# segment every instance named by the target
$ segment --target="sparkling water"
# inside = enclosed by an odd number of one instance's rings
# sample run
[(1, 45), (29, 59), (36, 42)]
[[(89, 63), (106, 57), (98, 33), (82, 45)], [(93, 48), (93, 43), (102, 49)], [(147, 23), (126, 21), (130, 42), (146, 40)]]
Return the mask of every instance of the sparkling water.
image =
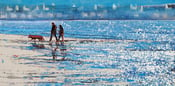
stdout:
[[(42, 53), (42, 55), (36, 56), (21, 57), (18, 59), (22, 59), (30, 61), (30, 63), (26, 62), (20, 64), (34, 65), (38, 65), (42, 67), (52, 68), (56, 68), (59, 72), (44, 72), (38, 76), (31, 76), (34, 78), (44, 79), (47, 78), (52, 78), (56, 79), (56, 82), (37, 82), (33, 84), (41, 86), (43, 85), (47, 86), (48, 85), (119, 85), (144, 86), (150, 85), (157, 86), (173, 86), (175, 77), (174, 73), (175, 51), (175, 22), (170, 20), (133, 20), (93, 20), (87, 21), (83, 20), (77, 21), (54, 21), (57, 25), (62, 24), (65, 31), (65, 37), (72, 38), (87, 39), (83, 41), (79, 40), (66, 42), (63, 44), (49, 44), (44, 42), (40, 44), (46, 47), (42, 48), (37, 48), (35, 43), (28, 43), (28, 46), (15, 47), (20, 49), (33, 50)], [(0, 20), (0, 34), (15, 34), (22, 35), (26, 36), (30, 34), (37, 35), (50, 36), (51, 22), (53, 21), (6, 21)], [(52, 59), (53, 55), (57, 55), (57, 60)], [(50, 60), (45, 59), (41, 57), (46, 57), (50, 59)], [(100, 39), (105, 41), (94, 41)], [(54, 52), (54, 48), (56, 51)], [(90, 39), (90, 41), (87, 40)]]
[(16, 20), (44, 20), (51, 20), (55, 19), (64, 20), (80, 20), (84, 19), (89, 20), (115, 20), (136, 19), (141, 20), (139, 19), (145, 20), (154, 19), (152, 20), (162, 19), (160, 20), (168, 19), (170, 20), (175, 19), (174, 17), (175, 13), (175, 4), (174, 0), (144, 0), (146, 1), (140, 0), (131, 0), (127, 1), (121, 0), (108, 0), (104, 1), (98, 0), (87, 0), (89, 1), (82, 0), (66, 0), (66, 2), (63, 0), (29, 0), (31, 1), (23, 0), (1, 0), (0, 3), (0, 19), (7, 20), (5, 19)]

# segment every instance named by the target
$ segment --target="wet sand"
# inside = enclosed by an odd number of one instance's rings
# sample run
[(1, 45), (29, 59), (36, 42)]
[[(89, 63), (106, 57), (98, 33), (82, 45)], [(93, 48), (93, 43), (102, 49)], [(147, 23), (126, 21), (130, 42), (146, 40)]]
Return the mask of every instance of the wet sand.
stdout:
[[(128, 85), (128, 83), (126, 82), (118, 82), (114, 83), (104, 82), (99, 82), (94, 79), (97, 78), (103, 77), (104, 76), (84, 77), (65, 77), (65, 75), (74, 74), (87, 74), (91, 73), (103, 75), (109, 75), (114, 73), (118, 74), (123, 71), (115, 69), (100, 69), (96, 70), (92, 69), (82, 70), (75, 70), (57, 69), (57, 67), (55, 67), (59, 65), (53, 65), (55, 61), (52, 60), (52, 57), (48, 58), (48, 56), (43, 56), (43, 54), (42, 52), (38, 52), (38, 50), (26, 49), (23, 47), (30, 47), (29, 43), (31, 43), (30, 39), (26, 36), (16, 35), (12, 35), (0, 34), (0, 85), (3, 86), (15, 86), (34, 85), (41, 85), (45, 83), (49, 83), (53, 84), (57, 83), (58, 86), (60, 82), (61, 83), (64, 83), (66, 85), (72, 85), (73, 83), (65, 83), (65, 78), (68, 79), (68, 78), (77, 80), (77, 79), (82, 81), (77, 83), (85, 83), (86, 85), (90, 84), (93, 85), (93, 82), (100, 85)], [(40, 64), (39, 62), (42, 61), (44, 61), (46, 60), (51, 63), (49, 67), (48, 63), (47, 65)], [(84, 39), (80, 39), (78, 40), (81, 42), (92, 42), (92, 40), (90, 39), (86, 40)], [(68, 41), (76, 41), (77, 39), (66, 38), (65, 42)], [(30, 59), (26, 60), (25, 57), (30, 57), (28, 56), (32, 57)], [(45, 40), (48, 40), (49, 38), (44, 36)], [(94, 40), (100, 42), (105, 40)], [(36, 66), (35, 64), (29, 64), (33, 62), (36, 62)], [(107, 41), (114, 42), (114, 40), (113, 40), (109, 40)], [(87, 80), (91, 80), (92, 81), (87, 81)], [(76, 82), (76, 81), (74, 82), (75, 84)]]
[(48, 68), (35, 65), (37, 66), (35, 66), (20, 64), (18, 63), (26, 61), (24, 60), (19, 60), (15, 58), (17, 58), (27, 56), (34, 55), (38, 55), (42, 54), (35, 51), (22, 49), (18, 48), (20, 46), (28, 46), (27, 41), (28, 43), (28, 38), (26, 36), (14, 35), (8, 35), (0, 34), (0, 82), (1, 86), (11, 86), (9, 85), (22, 86), (26, 84), (26, 83), (30, 83), (44, 81), (42, 80), (38, 80), (28, 79), (29, 77), (30, 79), (32, 74), (36, 75), (40, 75), (41, 73), (45, 71), (50, 72), (56, 72), (57, 70), (53, 68)]
[[(76, 85), (83, 86), (81, 85), (90, 86), (101, 86), (105, 85), (116, 86), (126, 86), (130, 85), (132, 86), (139, 85), (143, 85), (146, 80), (148, 81), (148, 84), (154, 84), (154, 80), (163, 80), (162, 79), (169, 81), (168, 84), (174, 85), (175, 79), (171, 77), (174, 73), (173, 66), (170, 65), (174, 63), (174, 50), (169, 49), (167, 50), (161, 50), (157, 49), (153, 50), (148, 48), (149, 49), (131, 49), (127, 46), (135, 43), (144, 41), (146, 43), (151, 41), (145, 40), (119, 40), (97, 39), (85, 39), (65, 38), (65, 43), (57, 42), (57, 44), (53, 38), (53, 42), (48, 42), (49, 37), (44, 37), (46, 41), (40, 42), (36, 41), (36, 42), (30, 40), (29, 36), (16, 35), (12, 35), (0, 34), (0, 86), (23, 86), (27, 85), (42, 86), (50, 85), (59, 86), (69, 86)], [(141, 69), (143, 69), (135, 71), (135, 68)], [(162, 71), (157, 73), (157, 70)], [(167, 63), (167, 65), (163, 64)]]

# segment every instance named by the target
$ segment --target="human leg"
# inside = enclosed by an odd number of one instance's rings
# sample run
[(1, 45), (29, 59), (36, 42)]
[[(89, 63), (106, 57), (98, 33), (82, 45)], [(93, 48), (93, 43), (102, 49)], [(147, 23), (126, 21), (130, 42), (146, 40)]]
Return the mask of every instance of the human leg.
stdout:
[(56, 41), (58, 41), (56, 34), (57, 33), (54, 34)]
[(60, 41), (61, 36), (59, 33), (58, 41), (59, 39)]
[(62, 35), (62, 42), (64, 42), (64, 35)]
[(53, 40), (52, 39), (52, 33), (50, 36), (50, 40), (49, 41)]

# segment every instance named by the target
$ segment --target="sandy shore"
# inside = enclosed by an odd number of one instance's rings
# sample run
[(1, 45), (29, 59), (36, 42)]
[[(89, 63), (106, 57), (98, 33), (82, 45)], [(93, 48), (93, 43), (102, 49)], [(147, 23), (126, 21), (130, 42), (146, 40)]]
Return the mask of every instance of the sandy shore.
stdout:
[[(32, 85), (36, 85), (36, 83), (63, 83), (64, 81), (64, 74), (77, 74), (81, 73), (85, 74), (92, 73), (99, 73), (103, 75), (108, 74), (114, 73), (118, 73), (122, 72), (120, 70), (112, 69), (102, 69), (96, 70), (94, 71), (93, 69), (83, 70), (76, 70), (72, 71), (66, 70), (60, 70), (56, 69), (56, 66), (54, 66), (51, 64), (52, 66), (50, 67), (42, 65), (38, 65), (22, 64), (25, 63), (29, 63), (32, 61), (28, 60), (20, 59), (18, 58), (23, 58), (29, 56), (38, 56), (43, 54), (41, 53), (36, 50), (31, 50), (23, 49), (23, 47), (28, 47), (30, 41), (28, 37), (27, 39), (27, 36), (16, 35), (12, 35), (0, 34), (0, 86), (17, 86)], [(106, 83), (104, 84), (115, 85), (125, 85), (129, 84), (125, 82), (121, 82), (119, 83)], [(47, 59), (51, 59), (46, 56), (41, 56), (37, 58), (39, 59), (42, 58)], [(75, 77), (79, 79), (85, 79), (89, 77), (87, 77)], [(67, 39), (65, 40), (70, 40), (74, 41), (78, 39), (65, 38)], [(44, 72), (45, 76), (47, 75), (46, 79), (45, 77), (44, 79), (42, 76)], [(48, 37), (45, 37), (45, 40), (48, 40)], [(84, 40), (83, 38), (82, 40), (78, 40), (83, 42)], [(102, 40), (95, 40), (98, 41), (104, 41)], [(88, 41), (93, 41), (89, 39)], [(104, 83), (100, 83), (98, 84), (102, 84)], [(109, 40), (112, 42), (114, 41)], [(33, 60), (36, 62), (38, 61)], [(108, 70), (109, 72), (109, 73), (107, 72)], [(93, 77), (96, 78), (98, 77)], [(58, 76), (59, 74), (59, 78)]]
[(0, 34), (0, 82), (1, 86), (11, 86), (9, 85), (22, 86), (26, 84), (26, 83), (39, 82), (42, 80), (23, 79), (26, 77), (26, 78), (30, 78), (31, 76), (29, 75), (33, 74), (38, 75), (42, 73), (43, 71), (52, 72), (57, 71), (56, 69), (52, 68), (43, 67), (39, 66), (35, 66), (20, 64), (18, 64), (24, 60), (15, 60), (15, 58), (27, 56), (32, 55), (39, 55), (42, 53), (39, 53), (36, 51), (21, 49), (17, 48), (20, 46), (28, 46), (27, 42), (28, 40), (29, 39), (25, 36), (15, 35), (8, 35)]
[[(55, 49), (55, 40), (53, 40), (53, 49), (51, 46), (49, 41), (48, 43), (49, 37), (45, 37), (44, 36), (45, 40), (44, 42), (40, 42), (41, 46), (36, 46), (31, 44), (35, 43), (28, 38), (28, 37), (29, 36), (0, 34), (0, 86), (42, 86), (46, 86), (49, 82), (49, 86), (52, 84), (52, 85), (57, 86), (63, 85), (68, 86), (72, 86), (72, 84), (82, 84), (86, 86), (93, 85), (91, 86), (101, 85), (99, 86), (105, 85), (116, 86), (127, 86), (131, 84), (130, 82), (121, 82), (123, 81), (115, 82), (107, 82), (105, 79), (118, 78), (116, 79), (122, 78), (124, 77), (119, 75), (122, 74), (124, 70), (105, 68), (89, 68), (88, 67), (89, 65), (93, 66), (93, 64), (89, 64), (88, 63), (103, 63), (107, 62), (107, 60), (102, 58), (99, 56), (94, 56), (90, 59), (84, 59), (80, 57), (79, 59), (67, 59), (73, 62), (74, 60), (74, 64), (65, 63), (63, 63), (67, 61), (63, 61), (59, 58), (63, 58), (58, 56), (58, 61), (53, 59), (52, 54), (52, 50)], [(127, 43), (135, 41), (133, 40), (115, 40), (95, 39), (97, 40), (89, 39), (81, 39), (69, 38), (65, 38), (65, 44), (69, 46), (69, 45), (76, 44), (72, 46), (82, 46), (81, 49), (88, 46), (89, 48), (88, 42), (91, 44), (102, 44), (106, 42), (109, 44), (121, 43), (121, 45), (120, 46), (115, 46), (120, 48), (118, 49), (124, 49), (122, 48), (122, 43)], [(143, 55), (149, 55), (149, 53), (153, 55), (158, 55), (162, 53), (166, 55), (171, 57), (170, 58), (174, 56), (174, 51), (133, 51), (129, 53), (135, 57), (139, 57)], [(45, 46), (44, 49), (36, 49), (33, 47), (37, 47), (42, 48), (42, 44)], [(113, 62), (113, 59), (108, 58), (109, 62)], [(76, 67), (72, 69), (66, 69), (70, 67), (68, 66), (74, 67)], [(59, 53), (61, 53), (61, 49), (58, 49)], [(144, 41), (148, 42), (149, 41), (143, 40), (138, 40), (140, 41)], [(121, 53), (126, 51), (117, 51)], [(81, 62), (83, 63), (83, 62), (87, 63), (87, 64), (81, 64)], [(134, 82), (140, 84), (143, 82)], [(100, 80), (102, 81), (98, 81), (98, 79), (102, 79)], [(173, 81), (173, 86), (174, 84), (174, 78)], [(59, 68), (63, 67), (64, 68), (60, 69)], [(83, 68), (87, 68), (89, 69), (83, 69)], [(89, 75), (94, 75), (92, 76), (87, 76)], [(66, 80), (71, 80), (67, 82)], [(105, 80), (103, 81), (102, 80), (103, 79)], [(72, 47), (75, 48), (77, 47)], [(95, 59), (92, 58), (94, 57)], [(75, 66), (70, 66), (73, 65)]]

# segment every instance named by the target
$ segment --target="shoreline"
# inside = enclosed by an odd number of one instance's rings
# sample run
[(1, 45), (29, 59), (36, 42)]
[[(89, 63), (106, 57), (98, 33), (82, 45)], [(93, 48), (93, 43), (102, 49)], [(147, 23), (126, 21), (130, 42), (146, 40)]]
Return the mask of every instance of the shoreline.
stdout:
[[(43, 53), (36, 49), (36, 50), (22, 48), (24, 47), (28, 47), (32, 46), (28, 43), (32, 43), (31, 42), (28, 37), (29, 36), (18, 35), (14, 35), (0, 34), (0, 85), (5, 86), (12, 86), (10, 85), (17, 86), (32, 85), (36, 85), (42, 83), (55, 83), (60, 84), (58, 83), (63, 83), (66, 78), (81, 80), (85, 79), (94, 79), (98, 77), (77, 77), (73, 78), (69, 77), (65, 77), (66, 74), (82, 74), (80, 73), (87, 74), (92, 73), (104, 75), (109, 73), (105, 71), (109, 71), (110, 73), (108, 74), (113, 74), (114, 72), (118, 74), (122, 72), (122, 70), (114, 69), (96, 69), (94, 72), (94, 69), (82, 70), (75, 70), (57, 69), (57, 67), (56, 62), (51, 59), (53, 57), (49, 56), (43, 56)], [(101, 84), (107, 84), (112, 85), (110, 84), (117, 85), (128, 85), (128, 83), (126, 82), (118, 82), (114, 83), (98, 83)], [(45, 61), (52, 64), (40, 65), (46, 63), (39, 63), (43, 61)], [(84, 38), (83, 40), (77, 39), (71, 39), (75, 41), (77, 40), (80, 41), (86, 40)], [(70, 38), (66, 38), (69, 42)], [(48, 39), (48, 37), (45, 37), (45, 39)], [(34, 64), (29, 64), (32, 63)], [(113, 71), (112, 73), (110, 72)]]
[[(128, 39), (124, 40), (116, 39), (97, 39), (87, 38), (89, 39), (81, 38), (74, 38), (64, 37), (64, 42), (73, 41), (78, 41), (83, 43), (84, 42), (137, 42), (135, 41), (140, 42), (153, 42), (150, 40), (136, 40)], [(7, 36), (11, 36), (13, 38), (12, 36), (18, 36), (24, 40), (22, 41), (30, 41), (30, 38), (28, 38), (28, 35), (24, 35), (10, 34), (0, 34), (0, 36), (3, 35)], [(43, 36), (45, 40), (43, 41), (40, 42), (49, 42), (49, 38), (51, 37)], [(56, 42), (55, 38), (53, 36), (52, 40), (53, 38), (52, 42)], [(21, 40), (20, 38), (19, 40)]]
[[(74, 38), (66, 38), (68, 37), (64, 38), (64, 42), (73, 41), (86, 42), (116, 42), (117, 40), (111, 39), (88, 39)], [(26, 41), (31, 41), (29, 37), (28, 39), (28, 35), (23, 35), (9, 34), (0, 34), (0, 38), (1, 36), (5, 36), (9, 37), (7, 36), (11, 37), (6, 39), (9, 39), (14, 37), (12, 36), (17, 36), (21, 38), (17, 40)], [(49, 38), (51, 37), (42, 36), (44, 37), (44, 41), (40, 41), (41, 42), (49, 42)], [(52, 40), (53, 38), (52, 42), (56, 42), (55, 38), (53, 36)], [(126, 41), (134, 41), (132, 40), (124, 40)], [(118, 40), (119, 41), (124, 41), (122, 40)], [(39, 42), (38, 40), (35, 42)]]
[[(86, 40), (88, 39), (82, 39), (66, 38), (65, 44), (67, 47), (65, 51), (64, 44), (57, 47), (54, 39), (50, 46), (49, 41), (41, 42), (36, 42), (39, 46), (40, 44), (46, 46), (43, 48), (34, 48), (37, 47), (32, 45), (36, 43), (32, 41), (26, 36), (22, 35), (0, 34), (0, 85), (5, 86), (15, 86), (36, 85), (34, 86), (50, 84), (57, 85), (72, 85), (76, 84), (93, 85), (118, 85), (127, 86), (133, 83), (132, 82), (119, 80), (118, 82), (103, 81), (103, 79), (109, 79), (115, 76), (118, 78), (124, 78), (121, 75), (128, 72), (124, 69), (114, 68), (103, 67), (105, 68), (98, 68), (91, 67), (96, 63), (97, 65), (101, 63), (108, 63), (119, 62), (123, 60), (128, 60), (133, 57), (122, 56), (127, 53), (137, 59), (142, 61), (142, 60), (153, 59), (157, 59), (161, 58), (161, 55), (170, 57), (164, 57), (165, 60), (173, 62), (174, 51), (128, 51), (123, 49), (124, 45), (122, 48), (123, 43), (129, 43), (133, 41), (129, 40), (108, 40), (92, 39)], [(100, 47), (104, 51), (121, 53), (120, 60), (115, 62), (116, 58), (110, 58), (107, 55), (95, 53), (94, 54), (89, 51), (93, 51), (90, 49), (97, 49), (98, 52)], [(151, 62), (152, 66), (141, 66), (144, 64), (139, 64), (138, 69), (143, 67), (148, 68), (153, 67), (153, 69), (148, 69), (144, 71), (156, 70), (155, 69), (160, 66), (154, 66), (154, 62)], [(72, 57), (66, 56), (64, 60), (61, 55), (67, 53), (73, 56)], [(107, 46), (115, 44), (118, 46), (112, 46), (111, 48), (103, 47), (102, 46)], [(57, 54), (53, 55), (53, 51), (57, 48)], [(174, 69), (166, 67), (170, 70), (170, 72), (174, 73)], [(93, 54), (84, 58), (78, 56), (88, 56), (88, 54)], [(161, 78), (161, 76), (152, 76), (153, 78), (156, 77)], [(44, 37), (46, 41), (50, 37)], [(65, 82), (66, 80), (70, 80), (70, 83)], [(56, 59), (53, 58), (54, 55), (57, 55)], [(139, 82), (135, 81), (134, 83), (142, 84)], [(116, 47), (118, 51), (114, 51)], [(79, 53), (75, 53), (77, 52), (76, 50), (79, 50)], [(137, 61), (135, 61), (134, 64), (137, 64)], [(92, 44), (96, 44), (93, 47)], [(81, 52), (82, 49), (85, 52)], [(96, 74), (98, 76), (92, 76)], [(74, 46), (72, 48), (69, 46)], [(86, 49), (83, 48), (90, 47)], [(71, 49), (75, 51), (72, 52)], [(96, 45), (100, 44), (100, 46)], [(126, 64), (128, 63), (123, 63)]]

